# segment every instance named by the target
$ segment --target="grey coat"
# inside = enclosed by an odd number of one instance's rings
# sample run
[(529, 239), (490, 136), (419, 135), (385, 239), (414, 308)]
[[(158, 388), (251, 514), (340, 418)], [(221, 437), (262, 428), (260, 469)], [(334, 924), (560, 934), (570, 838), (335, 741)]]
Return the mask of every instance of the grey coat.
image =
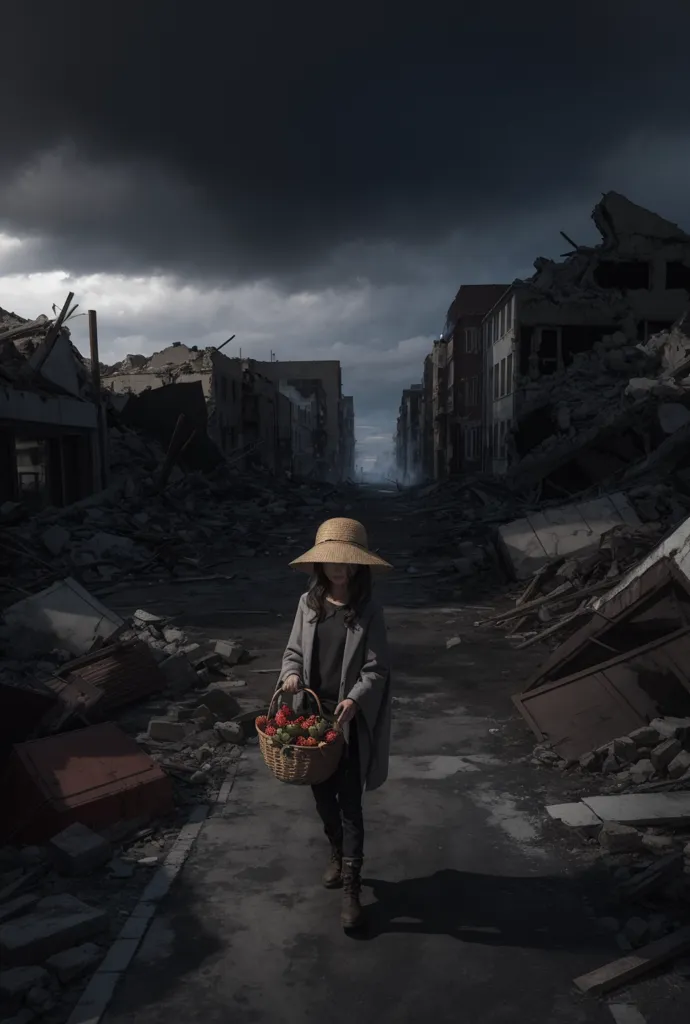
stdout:
[[(390, 745), (391, 717), (390, 665), (386, 627), (382, 607), (371, 599), (363, 610), (356, 625), (347, 631), (339, 695), (339, 701), (348, 698), (354, 700), (358, 707), (358, 735), (360, 754), (360, 770), (363, 787), (368, 791), (378, 789), (387, 780)], [(279, 685), (290, 673), (298, 675), (304, 688), (309, 688), (311, 664), (317, 620), (315, 615), (306, 605), (306, 593), (300, 599), (290, 637), (283, 657)], [(300, 714), (305, 704), (305, 695), (298, 691), (293, 702), (295, 710)], [(346, 725), (345, 734), (347, 740), (349, 731)]]

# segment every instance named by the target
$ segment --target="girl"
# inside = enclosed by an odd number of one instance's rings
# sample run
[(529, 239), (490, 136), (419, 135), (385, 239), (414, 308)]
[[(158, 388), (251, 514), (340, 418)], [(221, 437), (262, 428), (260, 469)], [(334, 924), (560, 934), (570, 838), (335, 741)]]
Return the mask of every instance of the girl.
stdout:
[(305, 703), (304, 687), (317, 692), (326, 710), (334, 712), (345, 733), (345, 747), (337, 772), (325, 782), (312, 787), (318, 812), (331, 845), (331, 862), (322, 880), (328, 888), (343, 887), (342, 924), (347, 931), (359, 927), (362, 917), (360, 899), (364, 833), (362, 810), (362, 792), (379, 788), (387, 779), (391, 721), (391, 702), (388, 646), (383, 610), (371, 597), (371, 571), (390, 569), (390, 565), (368, 550), (366, 530), (358, 521), (342, 518), (326, 520), (318, 529), (314, 546), (290, 565), (313, 574), (309, 591), (301, 597), (283, 660), (279, 684), (284, 691), (295, 694), (294, 709), (301, 714)]

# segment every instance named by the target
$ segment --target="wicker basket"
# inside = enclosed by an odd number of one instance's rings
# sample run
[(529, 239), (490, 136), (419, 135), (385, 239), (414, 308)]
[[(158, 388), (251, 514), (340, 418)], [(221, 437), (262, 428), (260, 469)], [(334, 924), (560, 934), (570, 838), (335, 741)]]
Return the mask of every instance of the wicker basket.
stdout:
[[(314, 785), (324, 782), (333, 775), (341, 758), (344, 741), (342, 730), (331, 716), (324, 714), (321, 703), (316, 693), (310, 690), (304, 690), (316, 700), (319, 716), (330, 721), (338, 736), (333, 742), (317, 747), (307, 747), (277, 744), (260, 729), (257, 724), (256, 728), (260, 747), (265, 763), (278, 781), (296, 785)], [(275, 703), (282, 691), (278, 689), (274, 695), (268, 709), (268, 716), (270, 719)]]

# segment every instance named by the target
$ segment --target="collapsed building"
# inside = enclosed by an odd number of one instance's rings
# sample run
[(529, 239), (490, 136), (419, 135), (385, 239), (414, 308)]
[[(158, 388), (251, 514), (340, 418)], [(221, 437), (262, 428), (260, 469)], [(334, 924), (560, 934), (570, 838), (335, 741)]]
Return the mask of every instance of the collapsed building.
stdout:
[[(161, 405), (187, 415), (190, 385), (201, 390), (206, 410), (205, 430), (226, 458), (243, 469), (259, 463), (271, 472), (289, 472), (302, 478), (336, 480), (350, 475), (354, 465), (354, 412), (352, 400), (341, 395), (340, 362), (259, 362), (253, 359), (231, 358), (214, 348), (200, 349), (176, 343), (151, 357), (129, 356), (121, 363), (106, 369), (102, 379), (105, 387), (140, 408), (142, 396), (150, 404), (152, 394), (163, 393), (153, 405), (152, 426), (156, 423)], [(125, 407), (121, 409), (126, 418), (131, 412)]]
[[(550, 479), (554, 496), (573, 493), (605, 479), (649, 451), (649, 429), (658, 434), (651, 411), (642, 423), (638, 401), (646, 395), (630, 393), (629, 381), (655, 372), (660, 363), (655, 354), (666, 342), (648, 344), (652, 338), (669, 331), (687, 312), (690, 283), (690, 236), (674, 224), (610, 191), (595, 207), (592, 218), (603, 239), (597, 246), (577, 246), (560, 262), (540, 258), (535, 261), (536, 273), (530, 280), (514, 282), (484, 321), (484, 338), (487, 357), (486, 467), (498, 475), (528, 474), (531, 482)], [(565, 455), (542, 460), (545, 450), (563, 444)], [(537, 453), (544, 472), (522, 461)], [(593, 446), (593, 425), (600, 442)]]
[(103, 446), (105, 433), (98, 394), (94, 390), (89, 369), (70, 339), (70, 331), (64, 322), (70, 314), (71, 294), (60, 315), (51, 320), (43, 315), (32, 322), (0, 308), (0, 502), (20, 502), (36, 510), (48, 505), (63, 506), (82, 499), (106, 484), (107, 456)]

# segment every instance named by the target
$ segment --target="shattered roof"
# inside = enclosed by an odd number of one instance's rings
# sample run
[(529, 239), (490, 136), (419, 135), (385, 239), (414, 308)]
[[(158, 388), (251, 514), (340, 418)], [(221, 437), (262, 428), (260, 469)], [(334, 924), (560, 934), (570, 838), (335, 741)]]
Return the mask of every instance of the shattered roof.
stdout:
[(690, 242), (690, 236), (674, 223), (641, 206), (634, 203), (618, 192), (611, 191), (606, 193), (592, 212), (592, 219), (606, 243), (615, 244), (623, 237), (635, 235), (660, 241), (675, 242)]
[[(0, 308), (0, 380), (21, 389), (47, 394), (64, 393), (65, 389), (43, 374), (31, 359), (44, 342), (54, 320), (42, 314), (34, 320), (29, 320), (14, 313)], [(67, 339), (73, 356), (78, 385), (82, 398), (90, 389), (90, 377), (85, 361), (72, 343), (69, 328), (63, 324), (58, 335)]]

